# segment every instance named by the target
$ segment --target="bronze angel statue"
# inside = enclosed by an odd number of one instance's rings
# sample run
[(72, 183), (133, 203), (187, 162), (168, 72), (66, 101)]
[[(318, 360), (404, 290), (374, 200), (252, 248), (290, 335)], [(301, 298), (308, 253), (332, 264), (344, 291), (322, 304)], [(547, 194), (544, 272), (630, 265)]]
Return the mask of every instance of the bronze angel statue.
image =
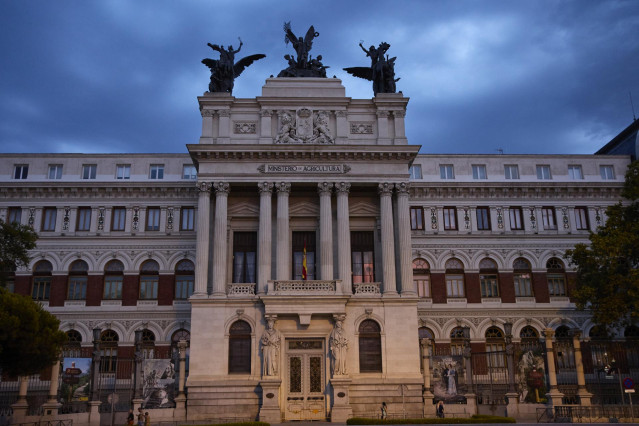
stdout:
[(284, 56), (290, 66), (279, 73), (278, 77), (326, 77), (326, 70), (329, 66), (324, 66), (321, 62), (321, 55), (314, 59), (309, 55), (313, 42), (314, 38), (319, 36), (319, 32), (315, 31), (314, 26), (310, 26), (304, 37), (297, 37), (291, 30), (290, 22), (284, 23), (285, 41), (287, 45), (290, 41), (298, 57), (293, 59), (289, 54)]
[(374, 95), (381, 93), (396, 93), (396, 82), (400, 80), (395, 78), (394, 65), (396, 57), (389, 58), (386, 53), (390, 46), (387, 42), (380, 43), (378, 47), (371, 45), (369, 49), (364, 48), (363, 44), (360, 42), (359, 46), (371, 59), (371, 67), (356, 67), (344, 68), (345, 71), (354, 76), (368, 80), (373, 82), (373, 87)]
[(235, 63), (235, 54), (239, 52), (243, 44), (239, 38), (240, 43), (238, 49), (234, 50), (231, 44), (226, 50), (223, 46), (219, 46), (215, 44), (208, 43), (208, 46), (220, 53), (220, 59), (216, 60), (208, 58), (203, 59), (202, 63), (206, 65), (211, 71), (211, 75), (209, 87), (209, 92), (225, 92), (232, 93), (234, 85), (234, 79), (240, 75), (243, 71), (255, 61), (264, 58), (265, 54), (257, 54), (244, 57)]

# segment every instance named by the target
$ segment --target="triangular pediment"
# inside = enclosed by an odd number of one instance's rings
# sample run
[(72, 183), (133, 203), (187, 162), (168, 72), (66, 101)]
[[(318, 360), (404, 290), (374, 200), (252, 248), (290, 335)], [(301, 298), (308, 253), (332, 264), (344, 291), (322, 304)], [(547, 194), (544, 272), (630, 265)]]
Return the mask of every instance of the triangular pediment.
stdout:
[(350, 200), (349, 205), (349, 216), (379, 216), (379, 209), (377, 204), (369, 200)]
[(300, 200), (291, 205), (289, 209), (289, 216), (319, 216), (319, 204), (313, 202)]
[(229, 205), (228, 210), (228, 216), (245, 216), (252, 217), (259, 216), (259, 205), (255, 202), (251, 202), (246, 200), (242, 200), (236, 202)]

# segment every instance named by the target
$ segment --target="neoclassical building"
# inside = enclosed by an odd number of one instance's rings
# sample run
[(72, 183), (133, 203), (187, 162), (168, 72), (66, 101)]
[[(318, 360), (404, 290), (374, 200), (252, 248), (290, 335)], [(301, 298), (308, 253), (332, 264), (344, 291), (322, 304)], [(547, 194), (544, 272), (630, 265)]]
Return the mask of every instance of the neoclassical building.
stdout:
[[(70, 338), (64, 357), (94, 357), (97, 366), (89, 410), (110, 413), (110, 394), (120, 394), (115, 411), (150, 402), (131, 366), (150, 360), (170, 359), (181, 373), (167, 408), (154, 408), (153, 419), (182, 419), (343, 420), (352, 416), (377, 416), (383, 401), (393, 416), (433, 416), (436, 401), (445, 401), (447, 414), (502, 413), (528, 419), (539, 407), (612, 403), (618, 388), (598, 372), (611, 361), (632, 378), (639, 374), (639, 359), (633, 339), (639, 335), (635, 326), (605, 336), (570, 299), (576, 276), (563, 254), (605, 222), (605, 209), (618, 201), (630, 155), (430, 155), (425, 141), (408, 141), (403, 130), (409, 99), (402, 94), (379, 94), (371, 99), (351, 99), (337, 78), (268, 78), (258, 97), (243, 100), (224, 93), (206, 93), (198, 98), (202, 119), (202, 137), (182, 154), (53, 154), (0, 156), (0, 218), (33, 226), (40, 236), (29, 267), (15, 271), (9, 288), (39, 301), (58, 318)], [(54, 368), (47, 402), (56, 407)]]

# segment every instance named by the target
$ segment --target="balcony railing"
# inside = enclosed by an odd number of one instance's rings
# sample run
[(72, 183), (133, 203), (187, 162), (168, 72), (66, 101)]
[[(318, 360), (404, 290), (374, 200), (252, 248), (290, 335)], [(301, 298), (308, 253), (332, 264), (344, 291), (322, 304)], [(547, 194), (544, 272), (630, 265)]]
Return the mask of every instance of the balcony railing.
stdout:
[(227, 286), (227, 292), (228, 296), (236, 296), (240, 297), (245, 296), (255, 296), (255, 289), (256, 283), (234, 283)]
[(337, 293), (337, 283), (333, 280), (276, 280), (274, 281), (269, 281), (269, 289), (268, 294), (273, 295), (333, 295)]

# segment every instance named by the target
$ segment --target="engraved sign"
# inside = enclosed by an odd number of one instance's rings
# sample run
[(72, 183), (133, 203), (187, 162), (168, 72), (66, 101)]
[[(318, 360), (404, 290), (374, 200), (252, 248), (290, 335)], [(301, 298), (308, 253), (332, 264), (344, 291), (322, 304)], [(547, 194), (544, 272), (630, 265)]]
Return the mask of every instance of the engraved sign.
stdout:
[(262, 173), (295, 174), (342, 174), (350, 171), (351, 167), (347, 165), (335, 164), (265, 164), (258, 167), (258, 171)]

